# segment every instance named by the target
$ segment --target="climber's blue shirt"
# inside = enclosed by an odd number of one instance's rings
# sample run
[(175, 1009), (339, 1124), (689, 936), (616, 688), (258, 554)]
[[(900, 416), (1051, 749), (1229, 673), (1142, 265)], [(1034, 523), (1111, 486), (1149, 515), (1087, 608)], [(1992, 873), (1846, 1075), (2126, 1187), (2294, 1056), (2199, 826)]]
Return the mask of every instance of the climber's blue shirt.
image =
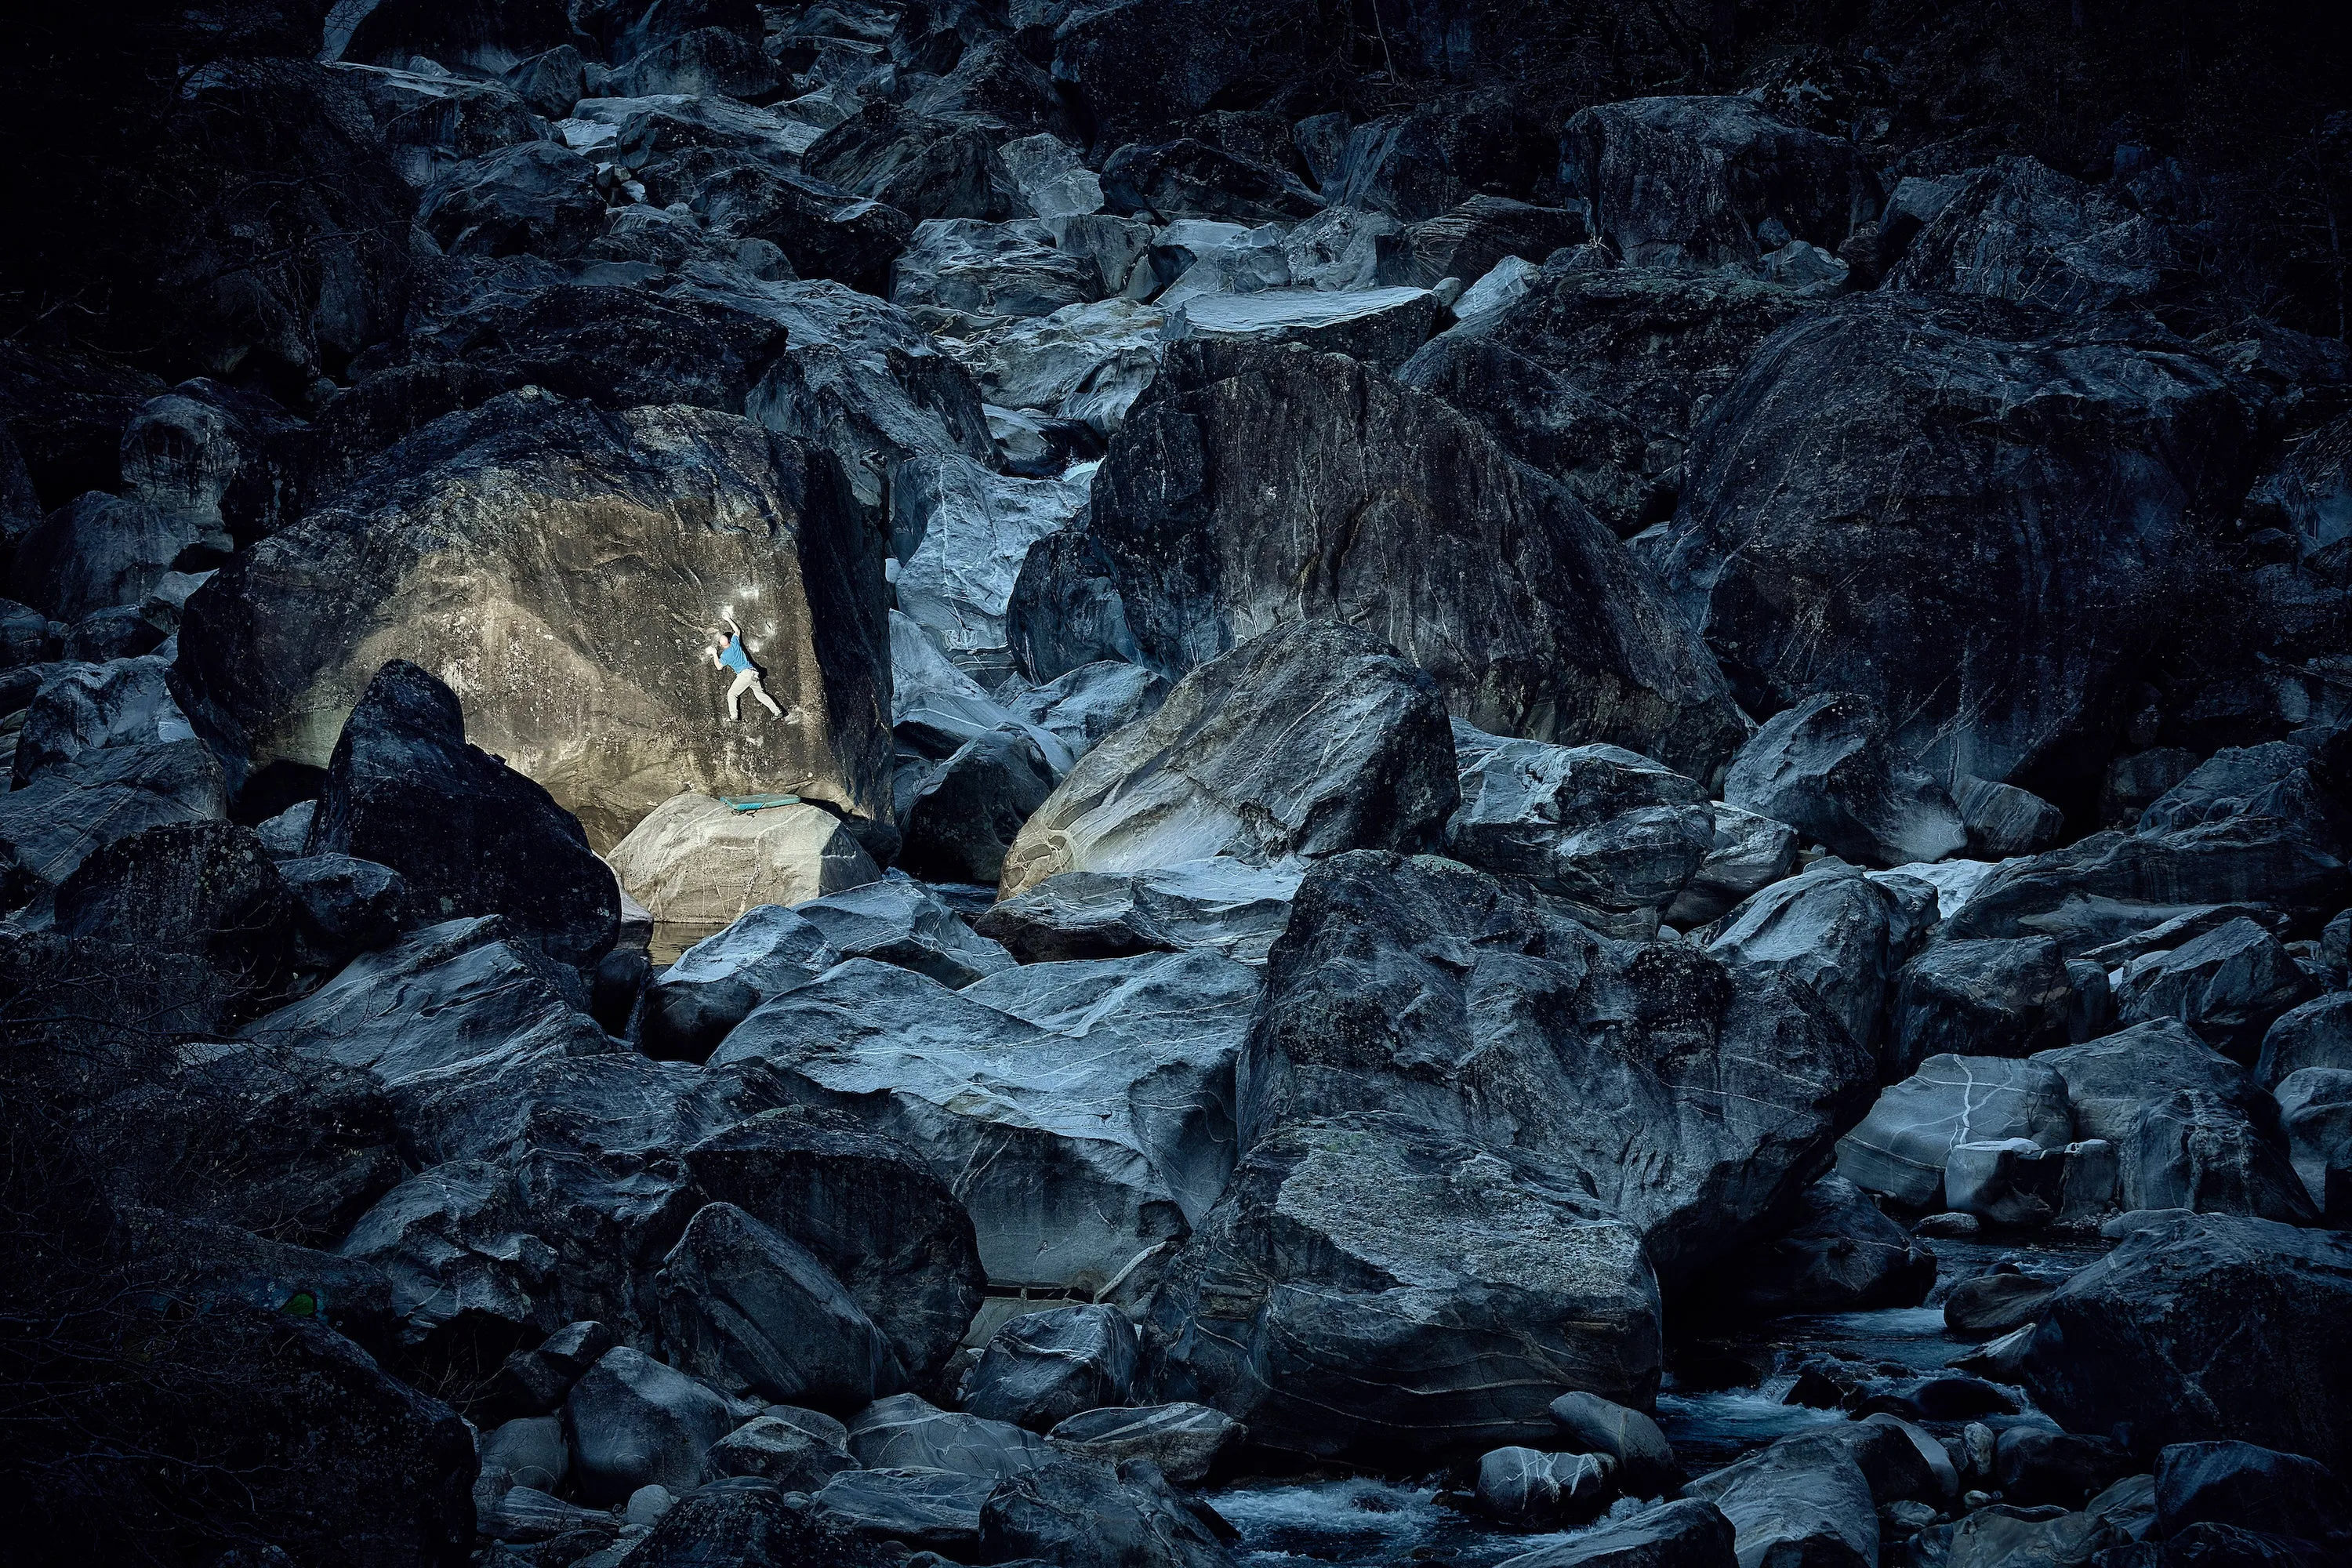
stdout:
[(720, 653), (720, 659), (727, 668), (738, 671), (748, 671), (752, 668), (750, 659), (743, 650), (740, 636), (729, 639)]

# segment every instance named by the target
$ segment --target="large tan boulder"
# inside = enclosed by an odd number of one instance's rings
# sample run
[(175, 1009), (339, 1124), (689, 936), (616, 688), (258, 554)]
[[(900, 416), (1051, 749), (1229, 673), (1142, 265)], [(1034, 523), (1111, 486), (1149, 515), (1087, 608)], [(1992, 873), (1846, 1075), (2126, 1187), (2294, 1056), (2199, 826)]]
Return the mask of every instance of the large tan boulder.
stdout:
[(758, 905), (792, 905), (880, 879), (882, 872), (834, 815), (809, 804), (784, 805), (744, 813), (709, 795), (689, 793), (676, 796), (656, 807), (606, 856), (624, 889), (663, 925), (720, 930)]
[[(686, 791), (730, 795), (791, 792), (867, 818), (889, 812), (889, 672), (881, 546), (831, 455), (735, 416), (682, 405), (608, 411), (529, 389), (437, 420), (381, 458), (362, 481), (237, 558), (191, 600), (180, 644), (194, 724), (262, 768), (278, 762), (323, 765), (360, 690), (387, 659), (404, 658), (435, 674), (463, 700), (469, 738), (547, 789), (606, 851), (663, 801)], [(778, 713), (746, 694), (732, 721), (725, 700), (731, 678), (709, 657), (709, 632), (728, 613), (739, 621)]]

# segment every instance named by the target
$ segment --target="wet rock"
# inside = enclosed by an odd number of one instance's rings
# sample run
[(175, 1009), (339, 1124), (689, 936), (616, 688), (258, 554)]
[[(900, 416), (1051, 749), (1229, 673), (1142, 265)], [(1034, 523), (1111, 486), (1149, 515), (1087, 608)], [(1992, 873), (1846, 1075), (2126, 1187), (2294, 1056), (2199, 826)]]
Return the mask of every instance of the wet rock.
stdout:
[(1606, 1508), (1613, 1487), (1614, 1462), (1604, 1456), (1580, 1453), (1550, 1454), (1522, 1447), (1508, 1447), (1490, 1451), (1480, 1458), (1475, 1496), (1479, 1509), (1498, 1521), (1527, 1526), (1584, 1522)]
[(1432, 681), (1365, 631), (1320, 621), (1281, 626), (1185, 676), (1150, 718), (1109, 738), (1087, 755), (1022, 827), (1005, 858), (1001, 890), (1013, 897), (1067, 870), (1133, 871), (1224, 854), (1259, 865), (1367, 847), (1417, 848), (1433, 842), (1458, 795), (1442, 700)]
[(564, 257), (579, 252), (603, 230), (605, 205), (596, 188), (595, 171), (588, 160), (559, 144), (534, 140), (458, 163), (444, 174), (419, 205), (418, 221), (446, 253), (460, 255)]
[(964, 1384), (964, 1405), (976, 1415), (1046, 1433), (1080, 1411), (1126, 1405), (1133, 1391), (1141, 1359), (1140, 1342), (1133, 1323), (1116, 1307), (1093, 1304), (1019, 1315), (994, 1334)]
[(154, 826), (226, 818), (228, 795), (220, 763), (200, 742), (190, 740), (100, 749), (47, 771), (26, 787), (0, 795), (0, 900), (15, 907), (63, 882), (95, 849)]
[[(1097, 477), (1089, 536), (1106, 554), (1143, 662), (1173, 676), (1276, 621), (1326, 616), (1360, 623), (1427, 667), (1458, 717), (1490, 731), (1543, 740), (1617, 744), (1704, 778), (1735, 742), (1736, 720), (1704, 653), (1666, 613), (1623, 550), (1557, 485), (1510, 460), (1459, 414), (1328, 356), (1258, 347), (1179, 344), (1120, 433)], [(1305, 521), (1273, 534), (1251, 523), (1270, 510)]]
[(881, 871), (834, 815), (803, 803), (742, 812), (711, 796), (688, 792), (655, 807), (606, 857), (624, 889), (666, 925), (714, 933), (733, 924), (757, 906), (791, 905), (880, 879)]
[(1503, 1440), (1549, 1441), (1555, 1430), (1544, 1408), (1563, 1384), (1645, 1403), (1655, 1384), (1659, 1349), (1655, 1289), (1635, 1234), (1577, 1195), (1474, 1147), (1379, 1115), (1292, 1126), (1258, 1141), (1161, 1288), (1150, 1316), (1163, 1394), (1211, 1404), (1248, 1425), (1252, 1442), (1301, 1455), (1379, 1457), (1396, 1463), (1479, 1452)]
[(18, 544), (9, 579), (11, 590), (28, 605), (54, 619), (70, 622), (110, 606), (137, 605), (191, 548), (199, 544), (205, 531), (200, 521), (185, 514), (167, 513), (141, 500), (121, 499), (94, 491), (53, 512), (31, 529)]
[(979, 1544), (982, 1510), (999, 1483), (992, 1478), (965, 1476), (940, 1469), (896, 1468), (855, 1469), (839, 1473), (811, 1499), (816, 1519), (835, 1529), (870, 1540), (895, 1540), (920, 1549), (968, 1557)]
[(2168, 1445), (2158, 1456), (2155, 1472), (2156, 1536), (2172, 1538), (2200, 1523), (2219, 1523), (2317, 1542), (2330, 1542), (2352, 1531), (2352, 1497), (2325, 1466), (2299, 1453), (2283, 1453), (2243, 1441), (2204, 1441)]
[(2024, 1384), (2039, 1405), (2075, 1430), (2105, 1431), (2116, 1421), (2131, 1421), (2137, 1444), (2156, 1445), (2234, 1438), (2307, 1455), (2339, 1468), (2347, 1457), (2345, 1367), (2332, 1350), (2352, 1325), (2352, 1248), (2340, 1235), (2248, 1217), (2196, 1215), (2141, 1228), (2062, 1286), (2027, 1359)]
[(2070, 312), (2091, 312), (2143, 302), (2157, 290), (2161, 269), (2175, 262), (2162, 226), (2151, 215), (2134, 211), (2108, 191), (2075, 181), (2027, 156), (2005, 156), (1960, 178), (1888, 275), (1885, 287), (1894, 291), (1936, 290), (1991, 296)]
[[(1892, 739), (1932, 775), (2015, 784), (2053, 799), (2094, 788), (2128, 685), (2168, 633), (2171, 595), (2153, 584), (2196, 551), (2202, 510), (2233, 487), (2248, 454), (2247, 409), (2228, 376), (2139, 317), (2062, 318), (2000, 301), (1873, 296), (1854, 298), (1783, 327), (1718, 402), (1694, 446), (1679, 510), (1655, 557), (1750, 710), (1785, 707), (1823, 691), (1853, 692), (1896, 717)], [(2106, 521), (2044, 538), (2041, 521), (2063, 514)], [(2014, 439), (2039, 454), (2027, 468), (2005, 458)], [(1823, 463), (1828, 450), (1878, 454), (1869, 461)], [(2155, 448), (2171, 455), (2151, 468), (2141, 455)]]
[(1044, 1439), (1013, 1424), (969, 1413), (942, 1411), (915, 1394), (904, 1394), (878, 1400), (853, 1418), (845, 1439), (859, 1463), (875, 1469), (933, 1469), (994, 1481), (1022, 1473), (1050, 1462), (1054, 1454)]
[(1643, 98), (1579, 110), (1561, 135), (1561, 174), (1572, 193), (1588, 200), (1593, 229), (1632, 265), (1758, 263), (1764, 249), (1757, 231), (1776, 224), (1781, 233), (1835, 251), (1855, 226), (1876, 220), (1881, 189), (1856, 149), (1843, 140), (1781, 124), (1746, 97)]
[(1506, 1568), (1724, 1568), (1737, 1563), (1735, 1528), (1714, 1503), (1695, 1498), (1670, 1502), (1580, 1534), (1570, 1540), (1505, 1559)]
[(902, 876), (894, 876), (802, 904), (793, 911), (815, 928), (842, 958), (870, 958), (923, 974), (947, 986), (960, 987), (1013, 966), (1013, 956), (993, 942), (976, 934), (945, 902), (922, 885)]
[(1244, 1427), (1223, 1413), (1200, 1405), (1177, 1403), (1126, 1408), (1107, 1407), (1080, 1412), (1059, 1422), (1047, 1436), (1054, 1446), (1076, 1457), (1117, 1465), (1132, 1458), (1150, 1461), (1171, 1483), (1194, 1486), (1209, 1477), (1223, 1454), (1243, 1436)]
[(1944, 1163), (1953, 1144), (2024, 1138), (2044, 1148), (2062, 1148), (2074, 1130), (2064, 1079), (2047, 1065), (2005, 1058), (1941, 1056), (1929, 1058), (1911, 1077), (1884, 1091), (1862, 1123), (1837, 1142), (1838, 1172), (1865, 1191), (1881, 1194), (1914, 1209), (1934, 1207), (1942, 1193)]
[(1771, 884), (1744, 901), (1703, 934), (1707, 952), (1727, 962), (1767, 969), (1806, 987), (1843, 1024), (1854, 1043), (1874, 1053), (1881, 1050), (1894, 980), (1928, 917), (1917, 899), (1906, 899), (1901, 887), (1874, 879), (1840, 862), (1825, 860), (1800, 876)]
[[(1874, 1074), (1870, 1058), (1808, 996), (1742, 963), (1727, 963), (1681, 945), (1640, 945), (1595, 936), (1563, 906), (1528, 889), (1441, 859), (1363, 852), (1326, 861), (1308, 874), (1266, 968), (1267, 994), (1251, 1034), (1240, 1119), (1244, 1143), (1286, 1126), (1356, 1112), (1385, 1112), (1493, 1149), (1589, 1194), (1640, 1233), (1661, 1275), (1686, 1279), (1739, 1228), (1795, 1195), (1808, 1162), (1824, 1152), (1833, 1126), (1858, 1109)], [(1630, 1051), (1620, 1033), (1627, 1019), (1641, 1018), (1649, 1047)], [(1603, 1129), (1580, 1109), (1598, 1102), (1624, 1108)]]
[[(673, 406), (606, 414), (583, 404), (516, 394), (436, 423), (333, 503), (241, 555), (191, 602), (179, 666), (205, 708), (240, 731), (255, 768), (278, 759), (323, 764), (335, 719), (388, 656), (406, 655), (464, 683), (472, 734), (581, 816), (593, 844), (614, 845), (654, 806), (686, 789), (750, 793), (783, 788), (862, 816), (878, 812), (887, 786), (887, 742), (880, 696), (884, 626), (878, 552), (855, 547), (863, 529), (835, 465), (810, 448), (727, 416)], [(749, 705), (742, 723), (726, 723), (725, 683), (705, 640), (723, 612), (737, 616), (790, 723)], [(562, 565), (593, 538), (629, 567), (593, 574)], [(506, 638), (516, 618), (573, 628), (577, 637)], [(679, 531), (672, 508), (709, 509), (715, 526)], [(583, 732), (605, 742), (583, 751)]]
[[(971, 1211), (981, 1258), (992, 1279), (1013, 1283), (1108, 1285), (1141, 1253), (1180, 1236), (1213, 1199), (1231, 1166), (1231, 1070), (1257, 988), (1254, 972), (1210, 954), (1185, 954), (1008, 971), (962, 994), (890, 966), (855, 959), (753, 1012), (712, 1057), (713, 1063), (761, 1060), (776, 1068), (787, 1095), (810, 1105), (840, 1110), (916, 1149)], [(1146, 1079), (1155, 1086), (1146, 1099), (1134, 1087)]]
[(1969, 1338), (1990, 1338), (2009, 1333), (2039, 1321), (2045, 1305), (2057, 1288), (2056, 1283), (2021, 1272), (2003, 1272), (1999, 1269), (1960, 1282), (1945, 1300), (1944, 1317), (1948, 1331)]
[(2053, 1504), (2076, 1508), (2135, 1468), (2130, 1455), (2113, 1439), (2050, 1431), (2022, 1425), (2003, 1430), (1997, 1438), (1992, 1479), (1998, 1482), (2006, 1501), (2027, 1506)]
[(888, 1340), (909, 1380), (921, 1385), (936, 1376), (954, 1352), (979, 1306), (984, 1281), (969, 1215), (952, 1191), (910, 1149), (866, 1131), (848, 1120), (785, 1108), (751, 1117), (687, 1147), (683, 1157), (698, 1185), (715, 1201), (732, 1204), (815, 1256)]
[(591, 1502), (620, 1502), (643, 1485), (661, 1484), (680, 1494), (693, 1489), (698, 1481), (708, 1450), (735, 1425), (727, 1404), (719, 1394), (689, 1377), (628, 1347), (617, 1347), (605, 1352), (581, 1378), (568, 1395), (562, 1415), (582, 1497)]
[(1255, 868), (1230, 858), (1214, 858), (1134, 874), (1068, 872), (1046, 879), (1024, 894), (999, 901), (974, 922), (981, 934), (1001, 942), (1024, 963), (1118, 957), (1153, 950), (1215, 952), (1245, 963), (1261, 963), (1286, 924), (1298, 879), (1297, 873)]
[(1722, 1302), (1725, 1313), (1759, 1319), (1790, 1314), (1856, 1311), (1918, 1305), (1935, 1285), (1937, 1259), (1844, 1177), (1832, 1174), (1806, 1187), (1792, 1222), (1774, 1241), (1734, 1254), (1711, 1275), (1701, 1299)]
[(2273, 935), (2252, 920), (2239, 918), (2171, 950), (2149, 954), (2123, 966), (2116, 992), (2118, 1020), (2129, 1025), (2163, 1017), (2179, 1018), (2225, 1054), (2242, 1061), (2255, 1058), (2266, 1030), (2284, 1013), (2311, 995), (2315, 987)]
[(704, 1457), (707, 1480), (739, 1476), (758, 1477), (790, 1491), (814, 1492), (842, 1470), (858, 1468), (839, 1439), (830, 1441), (789, 1420), (763, 1415), (739, 1427), (713, 1445)]
[(1570, 1392), (1550, 1402), (1549, 1415), (1567, 1437), (1590, 1453), (1605, 1456), (1615, 1463), (1615, 1483), (1632, 1497), (1660, 1495), (1681, 1477), (1681, 1468), (1662, 1432), (1648, 1415), (1584, 1392)]
[(404, 880), (408, 907), (425, 921), (493, 914), (561, 963), (593, 964), (617, 937), (618, 897), (611, 872), (590, 850), (581, 826), (537, 784), (467, 742), (465, 719), (451, 689), (415, 665), (394, 658), (374, 675), (353, 709), (332, 752), (306, 848), (311, 854), (346, 855), (388, 866)]
[(1885, 867), (1939, 860), (1964, 848), (1968, 833), (1948, 791), (1912, 764), (1895, 743), (1884, 714), (1866, 698), (1836, 694), (1811, 698), (1772, 719), (1741, 748), (1724, 781), (1726, 803), (1787, 824), (1849, 860)]
[(2054, 942), (2039, 937), (2011, 940), (1951, 942), (1934, 944), (1905, 965), (1896, 977), (1891, 1025), (1895, 1066), (1907, 1070), (1932, 1055), (1969, 1052), (1984, 1055), (2028, 1056), (2061, 1047), (2067, 1039), (2075, 1000), (2074, 984)]
[(665, 1346), (683, 1369), (728, 1392), (846, 1412), (862, 1407), (902, 1381), (904, 1375), (888, 1342), (821, 1262), (797, 1243), (720, 1201), (697, 1212), (655, 1282)]
[(1686, 1495), (1714, 1504), (1734, 1529), (1736, 1558), (1742, 1563), (1789, 1561), (1864, 1568), (1876, 1562), (1879, 1544), (1878, 1519), (1869, 1479), (1853, 1458), (1836, 1450), (1785, 1439), (1732, 1466), (1695, 1480), (1685, 1489)]
[(1462, 767), (1462, 803), (1446, 826), (1446, 847), (1456, 858), (1497, 873), (1527, 877), (1543, 890), (1605, 909), (1663, 907), (1674, 901), (1710, 851), (1716, 834), (1704, 787), (1636, 754), (1608, 746), (1566, 748), (1515, 740), (1492, 747)]
[(1080, 1459), (1061, 1459), (999, 1484), (988, 1500), (982, 1519), (981, 1551), (1000, 1560), (1020, 1556), (1090, 1568), (1132, 1563), (1143, 1568), (1222, 1568), (1234, 1559), (1205, 1521), (1169, 1485), (1149, 1460), (1129, 1460), (1117, 1468)]

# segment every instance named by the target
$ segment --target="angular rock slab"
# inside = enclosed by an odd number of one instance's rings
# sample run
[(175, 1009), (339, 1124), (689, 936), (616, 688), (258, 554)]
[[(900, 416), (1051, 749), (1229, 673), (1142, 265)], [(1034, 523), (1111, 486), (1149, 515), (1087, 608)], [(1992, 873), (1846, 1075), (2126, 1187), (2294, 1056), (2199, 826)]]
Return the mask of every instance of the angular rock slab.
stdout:
[(854, 959), (753, 1012), (712, 1056), (713, 1064), (762, 1061), (779, 1073), (784, 1092), (800, 1103), (839, 1110), (918, 1151), (971, 1212), (982, 1260), (991, 1279), (1013, 1284), (1108, 1286), (1142, 1254), (1181, 1238), (1214, 1199), (1233, 1162), (1232, 1073), (1257, 984), (1253, 971), (1207, 953), (1023, 968), (996, 977), (1021, 989), (999, 995), (1003, 1007), (890, 965)]
[(2136, 1442), (2152, 1446), (2233, 1438), (2315, 1458), (2342, 1474), (2352, 1455), (2352, 1365), (2340, 1350), (2352, 1337), (2352, 1241), (2341, 1233), (2297, 1227), (2256, 1218), (2197, 1215), (2139, 1229), (2102, 1259), (2071, 1277), (2053, 1298), (2026, 1360), (2024, 1384), (2039, 1405), (2075, 1430), (2101, 1431), (2122, 1420), (2133, 1423)]
[(804, 804), (743, 812), (710, 796), (688, 792), (656, 806), (606, 857), (625, 890), (663, 924), (717, 930), (729, 927), (758, 905), (789, 906), (880, 879), (881, 870), (832, 814)]
[(1293, 622), (1275, 628), (1186, 675), (1153, 715), (1105, 740), (1083, 758), (1024, 826), (1006, 855), (1000, 889), (1010, 898), (1066, 871), (1131, 872), (1223, 855), (1261, 866), (1364, 847), (1415, 849), (1433, 843), (1458, 795), (1444, 706), (1433, 681), (1368, 632), (1328, 622)]
[(1322, 863), (1303, 882), (1287, 930), (1273, 951), (1242, 1074), (1242, 1133), (1245, 1146), (1286, 1126), (1375, 1110), (1506, 1155), (1588, 1194), (1640, 1235), (1662, 1278), (1683, 1279), (1743, 1227), (1796, 1194), (1810, 1162), (1825, 1152), (1835, 1128), (1859, 1110), (1874, 1078), (1874, 1061), (1810, 996), (1754, 967), (1732, 967), (1684, 945), (1624, 943), (1594, 935), (1557, 901), (1447, 860), (1360, 852)]
[[(205, 711), (191, 718), (236, 733), (256, 768), (277, 759), (321, 765), (362, 685), (388, 658), (405, 657), (439, 675), (464, 700), (476, 742), (543, 785), (583, 821), (593, 845), (609, 847), (661, 802), (687, 789), (716, 794), (796, 793), (868, 817), (887, 810), (887, 637), (879, 558), (837, 466), (807, 447), (729, 416), (682, 407), (641, 407), (616, 414), (526, 391), (437, 421), (383, 458), (369, 479), (236, 560), (193, 598), (182, 633), (182, 667)], [(733, 614), (789, 721), (746, 702), (743, 721), (730, 724), (709, 633)]]
[(2129, 682), (2173, 629), (2168, 571), (2197, 551), (2200, 515), (2234, 506), (2251, 453), (2252, 413), (2230, 377), (2143, 317), (2065, 318), (1994, 300), (1863, 295), (1793, 321), (1761, 346), (1695, 437), (1679, 510), (1658, 554), (1659, 568), (1751, 711), (1780, 709), (1822, 691), (1867, 696), (1895, 720), (1895, 738), (1933, 775), (2019, 784), (2046, 795), (2094, 788)]
[(1660, 1353), (1657, 1289), (1637, 1236), (1573, 1191), (1545, 1184), (1495, 1155), (1391, 1118), (1365, 1116), (1289, 1127), (1259, 1141), (1163, 1284), (1150, 1314), (1162, 1395), (1210, 1404), (1245, 1424), (1253, 1443), (1301, 1456), (1404, 1465), (1477, 1453), (1514, 1438), (1532, 1445), (1553, 1437), (1547, 1405), (1564, 1388), (1585, 1388), (1619, 1401), (1645, 1404), (1655, 1390)]
[(1090, 533), (1105, 552), (1143, 660), (1172, 678), (1279, 622), (1326, 617), (1362, 625), (1432, 672), (1454, 713), (1488, 731), (1567, 743), (1615, 743), (1705, 780), (1744, 733), (1712, 658), (1661, 599), (1648, 574), (1559, 484), (1514, 461), (1467, 417), (1343, 359), (1298, 350), (1214, 342), (1171, 344), (1159, 380), (1131, 411), (1097, 476)]

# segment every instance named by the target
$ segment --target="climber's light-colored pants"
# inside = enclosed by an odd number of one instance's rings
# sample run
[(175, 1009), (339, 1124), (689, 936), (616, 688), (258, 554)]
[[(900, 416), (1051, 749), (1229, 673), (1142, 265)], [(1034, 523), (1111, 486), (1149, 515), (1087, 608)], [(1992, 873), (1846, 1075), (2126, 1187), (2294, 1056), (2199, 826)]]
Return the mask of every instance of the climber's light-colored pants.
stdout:
[(782, 718), (782, 710), (764, 689), (760, 674), (754, 669), (739, 671), (727, 694), (730, 721), (740, 721), (741, 697), (748, 690), (772, 715)]

